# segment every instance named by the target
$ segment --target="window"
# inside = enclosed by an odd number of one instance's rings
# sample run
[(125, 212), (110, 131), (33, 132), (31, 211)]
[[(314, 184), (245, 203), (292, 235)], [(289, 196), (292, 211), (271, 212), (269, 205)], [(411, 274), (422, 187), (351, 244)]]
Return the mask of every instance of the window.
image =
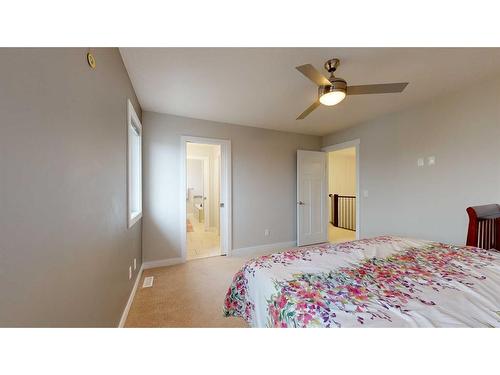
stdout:
[(142, 126), (133, 107), (132, 103), (128, 100), (127, 130), (128, 134), (128, 228), (132, 227), (142, 216), (142, 155), (141, 151), (142, 139)]

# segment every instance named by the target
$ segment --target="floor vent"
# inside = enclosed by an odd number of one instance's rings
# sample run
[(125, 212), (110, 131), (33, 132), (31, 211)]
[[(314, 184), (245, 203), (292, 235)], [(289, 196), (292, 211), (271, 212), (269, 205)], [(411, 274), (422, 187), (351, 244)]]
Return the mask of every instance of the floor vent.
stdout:
[(150, 277), (145, 277), (143, 282), (143, 286), (141, 287), (146, 288), (151, 287), (153, 286), (153, 282), (154, 278), (153, 276), (148, 276)]

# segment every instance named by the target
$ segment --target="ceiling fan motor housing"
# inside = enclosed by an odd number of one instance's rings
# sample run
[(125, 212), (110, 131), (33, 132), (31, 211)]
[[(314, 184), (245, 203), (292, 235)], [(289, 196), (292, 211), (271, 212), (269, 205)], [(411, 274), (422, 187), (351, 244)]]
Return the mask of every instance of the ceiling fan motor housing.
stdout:
[(331, 85), (325, 86), (319, 86), (318, 89), (318, 93), (319, 97), (320, 97), (325, 94), (330, 92), (341, 91), (345, 93), (347, 88), (347, 84), (345, 80), (341, 78), (333, 77), (330, 78)]
[(333, 74), (336, 70), (340, 64), (340, 60), (336, 58), (334, 58), (329, 60), (324, 64), (324, 68), (330, 73)]

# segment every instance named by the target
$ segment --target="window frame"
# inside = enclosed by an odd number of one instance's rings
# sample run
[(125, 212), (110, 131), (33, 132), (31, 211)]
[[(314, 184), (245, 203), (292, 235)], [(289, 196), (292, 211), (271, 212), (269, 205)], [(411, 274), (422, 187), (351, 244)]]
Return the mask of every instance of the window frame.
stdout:
[[(128, 198), (127, 211), (127, 218), (128, 228), (130, 228), (142, 218), (142, 125), (130, 100), (127, 100), (127, 175), (128, 173), (127, 182), (127, 194)], [(138, 176), (139, 180), (137, 185), (139, 190), (138, 195), (138, 202), (134, 202), (134, 191), (132, 191), (132, 181), (134, 176), (133, 165), (133, 143), (131, 138), (134, 134), (139, 137), (139, 152), (138, 150), (139, 157)], [(132, 211), (132, 207), (139, 206), (139, 211)]]

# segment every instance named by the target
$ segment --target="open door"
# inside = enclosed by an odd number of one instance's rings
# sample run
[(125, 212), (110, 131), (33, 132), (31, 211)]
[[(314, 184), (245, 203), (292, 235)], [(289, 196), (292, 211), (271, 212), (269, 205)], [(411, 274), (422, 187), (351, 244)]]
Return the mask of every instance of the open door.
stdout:
[(297, 245), (301, 246), (324, 242), (328, 241), (327, 225), (328, 223), (327, 198), (326, 152), (297, 150)]

